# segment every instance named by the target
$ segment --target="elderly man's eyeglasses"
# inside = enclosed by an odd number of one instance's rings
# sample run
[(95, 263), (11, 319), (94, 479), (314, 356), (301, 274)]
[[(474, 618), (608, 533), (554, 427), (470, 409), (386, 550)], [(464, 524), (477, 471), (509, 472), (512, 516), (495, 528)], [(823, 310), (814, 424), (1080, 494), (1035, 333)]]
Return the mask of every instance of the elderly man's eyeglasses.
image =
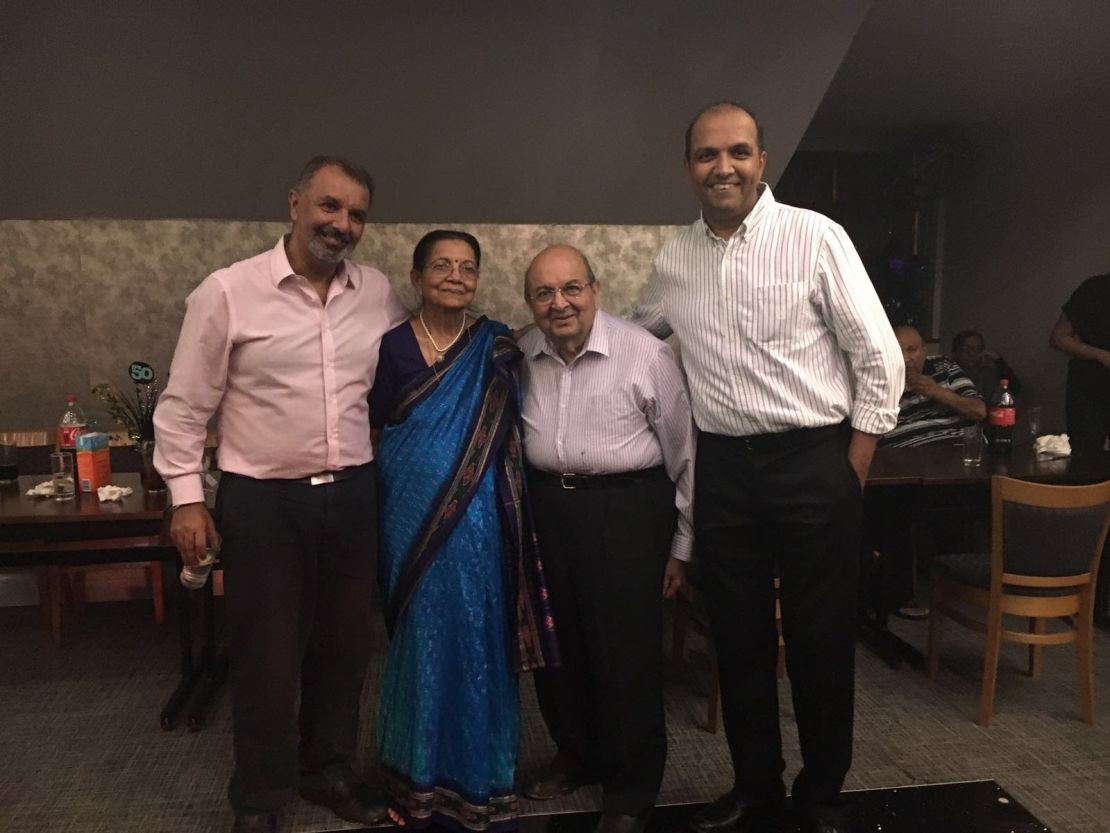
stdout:
[[(444, 258), (438, 258), (427, 265), (427, 268), (434, 276), (442, 278), (449, 276), (455, 267), (451, 260)], [(458, 271), (461, 276), (468, 279), (473, 279), (477, 277), (479, 270), (477, 264), (472, 261), (463, 261), (458, 264)]]
[(572, 282), (560, 287), (541, 287), (530, 293), (531, 301), (542, 306), (553, 302), (556, 294), (560, 294), (567, 300), (577, 299), (582, 293), (594, 281), (590, 281), (586, 283)]

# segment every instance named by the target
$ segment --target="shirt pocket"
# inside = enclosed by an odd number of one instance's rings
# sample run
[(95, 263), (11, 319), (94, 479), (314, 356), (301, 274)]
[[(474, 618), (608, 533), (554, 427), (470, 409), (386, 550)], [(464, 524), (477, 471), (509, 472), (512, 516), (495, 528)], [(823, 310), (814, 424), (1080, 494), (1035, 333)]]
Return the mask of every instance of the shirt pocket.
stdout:
[(814, 313), (809, 296), (810, 283), (806, 281), (792, 282), (754, 287), (745, 308), (744, 324), (749, 338), (758, 342), (773, 342), (791, 338), (807, 325)]

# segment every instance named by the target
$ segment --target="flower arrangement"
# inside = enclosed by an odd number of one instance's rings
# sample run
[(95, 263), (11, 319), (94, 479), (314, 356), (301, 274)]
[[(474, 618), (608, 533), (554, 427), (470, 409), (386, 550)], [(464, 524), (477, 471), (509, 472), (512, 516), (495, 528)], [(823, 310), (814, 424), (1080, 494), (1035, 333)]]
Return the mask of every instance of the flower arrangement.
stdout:
[(137, 443), (154, 440), (153, 415), (162, 387), (150, 365), (144, 362), (133, 362), (129, 367), (129, 375), (134, 385), (134, 397), (129, 397), (110, 382), (97, 384), (91, 390), (92, 394), (105, 405), (110, 415), (119, 423), (125, 427), (131, 440)]

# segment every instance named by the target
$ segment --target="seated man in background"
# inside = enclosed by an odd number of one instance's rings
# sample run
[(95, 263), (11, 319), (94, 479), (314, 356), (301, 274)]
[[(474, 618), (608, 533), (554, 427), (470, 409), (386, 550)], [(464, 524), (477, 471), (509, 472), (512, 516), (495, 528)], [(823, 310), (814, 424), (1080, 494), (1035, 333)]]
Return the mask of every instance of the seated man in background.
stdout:
[[(879, 440), (880, 447), (904, 447), (957, 442), (963, 427), (983, 421), (987, 414), (986, 405), (972, 381), (956, 362), (940, 356), (926, 357), (922, 336), (915, 327), (904, 325), (895, 328), (895, 335), (902, 348), (906, 366), (906, 387), (900, 400), (897, 425)], [(913, 603), (915, 566), (910, 525), (916, 520), (925, 524), (934, 540), (950, 538), (963, 524), (954, 521), (947, 506), (922, 505), (917, 497), (911, 497), (901, 490), (868, 490), (865, 494), (864, 521), (864, 540), (874, 591), (880, 597), (872, 600), (879, 611), (895, 611), (907, 618), (923, 618), (929, 611)]]
[(952, 344), (952, 356), (972, 381), (981, 395), (990, 398), (997, 388), (1001, 379), (1007, 379), (1010, 391), (1016, 395), (1021, 393), (1021, 383), (1014, 370), (996, 351), (986, 350), (983, 335), (975, 330), (963, 330), (954, 336)]
[(985, 420), (987, 413), (986, 405), (972, 381), (958, 364), (942, 356), (926, 357), (921, 333), (913, 326), (903, 325), (895, 328), (895, 334), (902, 348), (906, 366), (906, 386), (899, 403), (899, 412), (896, 426), (879, 440), (879, 446), (904, 447), (956, 441), (963, 427)]

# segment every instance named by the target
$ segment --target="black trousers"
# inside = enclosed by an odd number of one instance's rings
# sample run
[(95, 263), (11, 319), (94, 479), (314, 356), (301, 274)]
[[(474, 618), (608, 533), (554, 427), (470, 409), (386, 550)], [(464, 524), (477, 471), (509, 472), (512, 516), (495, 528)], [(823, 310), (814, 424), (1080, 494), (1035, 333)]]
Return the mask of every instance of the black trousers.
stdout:
[(1072, 371), (1069, 367), (1069, 376), (1066, 389), (1066, 426), (1071, 447), (1074, 454), (1081, 455), (1101, 452), (1105, 447), (1110, 431), (1110, 373), (1086, 373), (1086, 378), (1071, 379)]
[(376, 470), (371, 463), (343, 481), (316, 486), (279, 480), (261, 480), (225, 473), (217, 497), (217, 523), (223, 539), (221, 558), (224, 570), (231, 681), (235, 766), (227, 794), (236, 812), (275, 811), (294, 796), (301, 778), (325, 778), (351, 765), (355, 757), (360, 699), (370, 660), (377, 536)]
[(862, 495), (858, 480), (847, 459), (848, 428), (839, 426), (792, 433), (777, 448), (762, 447), (739, 438), (699, 434), (695, 472), (695, 544), (704, 597), (718, 653), (724, 722), (738, 793), (755, 802), (778, 803), (783, 796), (783, 761), (776, 676), (777, 644), (773, 579), (778, 568), (786, 660), (804, 764), (791, 792), (805, 813), (834, 807), (852, 758), (855, 644)]
[(677, 518), (674, 485), (660, 469), (659, 476), (624, 487), (566, 491), (557, 483), (530, 478), (529, 487), (562, 658), (562, 667), (536, 672), (535, 683), (542, 714), (562, 758), (599, 781), (603, 788), (603, 809), (605, 813), (639, 815), (653, 806), (662, 778), (667, 751), (662, 684), (662, 581)]
[(932, 556), (939, 553), (971, 552), (975, 547), (977, 526), (989, 522), (990, 505), (988, 492), (977, 486), (948, 485), (942, 489), (913, 486), (882, 487), (868, 490), (864, 498), (863, 563), (870, 572), (864, 583), (872, 595), (867, 606), (882, 619), (884, 614), (895, 611), (914, 599), (916, 567), (918, 574), (925, 572)]

